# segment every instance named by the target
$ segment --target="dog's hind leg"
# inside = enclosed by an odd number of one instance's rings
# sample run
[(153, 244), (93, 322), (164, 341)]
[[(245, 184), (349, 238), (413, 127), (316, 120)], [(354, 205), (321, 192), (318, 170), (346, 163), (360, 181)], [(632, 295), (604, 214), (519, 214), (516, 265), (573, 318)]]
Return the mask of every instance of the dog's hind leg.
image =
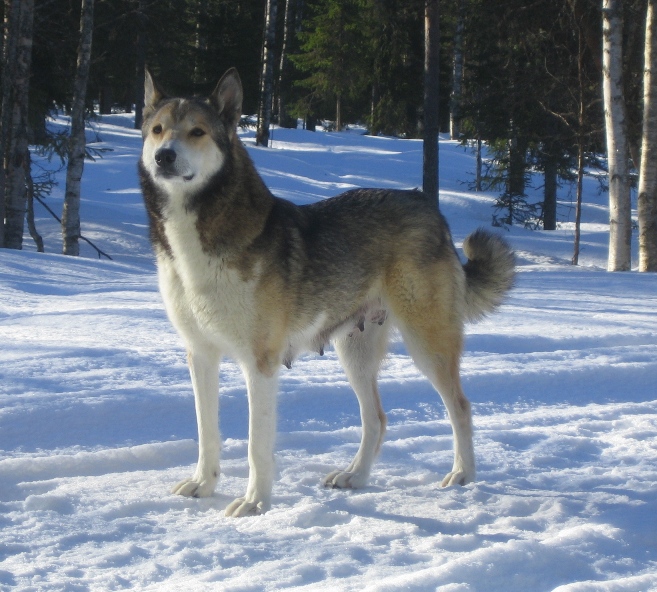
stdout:
[(180, 482), (172, 488), (172, 493), (192, 497), (206, 497), (212, 494), (218, 481), (219, 471), (220, 440), (218, 415), (219, 409), (219, 367), (220, 353), (209, 346), (205, 346), (201, 351), (188, 350), (188, 359), (195, 399), (195, 403), (199, 440), (199, 456), (196, 471), (192, 477)]
[(339, 488), (359, 488), (366, 485), (372, 465), (383, 441), (387, 420), (381, 405), (377, 384), (377, 377), (381, 361), (386, 354), (387, 348), (387, 325), (369, 324), (364, 326), (364, 331), (355, 330), (353, 334), (336, 340), (334, 344), (340, 360), (359, 401), (362, 426), (362, 436), (360, 446), (354, 459), (346, 469), (332, 472), (324, 480), (324, 486)]
[(408, 350), (416, 365), (428, 378), (439, 393), (446, 407), (454, 435), (454, 460), (452, 469), (442, 481), (441, 486), (464, 485), (475, 479), (475, 462), (473, 445), (472, 422), (470, 403), (463, 392), (460, 381), (460, 359), (462, 347), (462, 336), (460, 331), (454, 330), (431, 332), (431, 323), (420, 326), (416, 323), (413, 327), (401, 324), (400, 329)]
[(404, 340), (408, 351), (420, 371), (425, 374), (440, 395), (446, 407), (454, 435), (454, 459), (452, 469), (442, 481), (442, 486), (463, 485), (474, 480), (475, 472), (471, 410), (470, 404), (463, 392), (460, 380), (460, 361), (463, 345), (463, 319), (462, 304), (465, 288), (462, 267), (455, 254), (446, 250), (441, 257), (432, 262), (407, 254), (399, 255), (403, 263), (391, 268), (387, 278), (388, 301), (393, 315)]

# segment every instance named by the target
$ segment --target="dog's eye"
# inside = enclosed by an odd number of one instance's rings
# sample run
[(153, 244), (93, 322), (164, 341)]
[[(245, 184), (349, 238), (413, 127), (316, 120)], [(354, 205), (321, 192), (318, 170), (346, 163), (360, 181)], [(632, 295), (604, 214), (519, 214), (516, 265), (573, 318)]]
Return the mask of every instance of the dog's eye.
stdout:
[(152, 133), (157, 135), (161, 133), (162, 131), (162, 127), (159, 123), (158, 125), (155, 125), (152, 129)]
[(194, 128), (190, 131), (190, 135), (196, 137), (200, 137), (204, 135), (205, 135), (205, 131), (200, 128)]

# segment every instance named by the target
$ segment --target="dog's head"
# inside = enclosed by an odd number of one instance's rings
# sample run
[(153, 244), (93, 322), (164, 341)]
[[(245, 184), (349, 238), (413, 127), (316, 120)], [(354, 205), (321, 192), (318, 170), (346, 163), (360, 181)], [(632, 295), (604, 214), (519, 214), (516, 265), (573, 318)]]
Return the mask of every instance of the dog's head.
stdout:
[(210, 96), (206, 100), (200, 99), (171, 98), (166, 96), (147, 70), (145, 80), (145, 99), (142, 132), (144, 140), (141, 159), (143, 168), (156, 184), (165, 186), (172, 191), (192, 192), (201, 187), (211, 178), (221, 171), (235, 134), (241, 113), (243, 95), (241, 82), (236, 69), (230, 69), (223, 76)]

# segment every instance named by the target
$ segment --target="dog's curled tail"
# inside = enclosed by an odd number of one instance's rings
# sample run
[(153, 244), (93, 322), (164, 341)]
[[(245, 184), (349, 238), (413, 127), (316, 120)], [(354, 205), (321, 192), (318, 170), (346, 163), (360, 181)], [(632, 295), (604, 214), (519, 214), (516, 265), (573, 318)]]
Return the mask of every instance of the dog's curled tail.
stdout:
[(506, 241), (501, 237), (482, 229), (478, 229), (466, 238), (463, 244), (463, 250), (468, 260), (463, 266), (466, 276), (465, 317), (467, 321), (472, 322), (479, 320), (488, 313), (493, 312), (502, 302), (507, 293), (513, 286), (515, 275), (515, 255)]

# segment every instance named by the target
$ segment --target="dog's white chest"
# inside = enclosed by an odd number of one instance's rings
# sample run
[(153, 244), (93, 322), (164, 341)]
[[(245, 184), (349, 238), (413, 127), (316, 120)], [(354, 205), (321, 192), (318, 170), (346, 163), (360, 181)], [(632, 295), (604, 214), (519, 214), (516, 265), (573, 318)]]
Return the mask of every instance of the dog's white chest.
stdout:
[(195, 215), (181, 214), (165, 222), (165, 231), (173, 254), (172, 258), (162, 256), (158, 258), (158, 270), (160, 289), (169, 315), (175, 327), (188, 341), (201, 339), (213, 342), (225, 349), (239, 348), (246, 342), (251, 331), (252, 313), (254, 306), (255, 279), (245, 280), (239, 271), (226, 265), (225, 260), (204, 251), (196, 227)]

